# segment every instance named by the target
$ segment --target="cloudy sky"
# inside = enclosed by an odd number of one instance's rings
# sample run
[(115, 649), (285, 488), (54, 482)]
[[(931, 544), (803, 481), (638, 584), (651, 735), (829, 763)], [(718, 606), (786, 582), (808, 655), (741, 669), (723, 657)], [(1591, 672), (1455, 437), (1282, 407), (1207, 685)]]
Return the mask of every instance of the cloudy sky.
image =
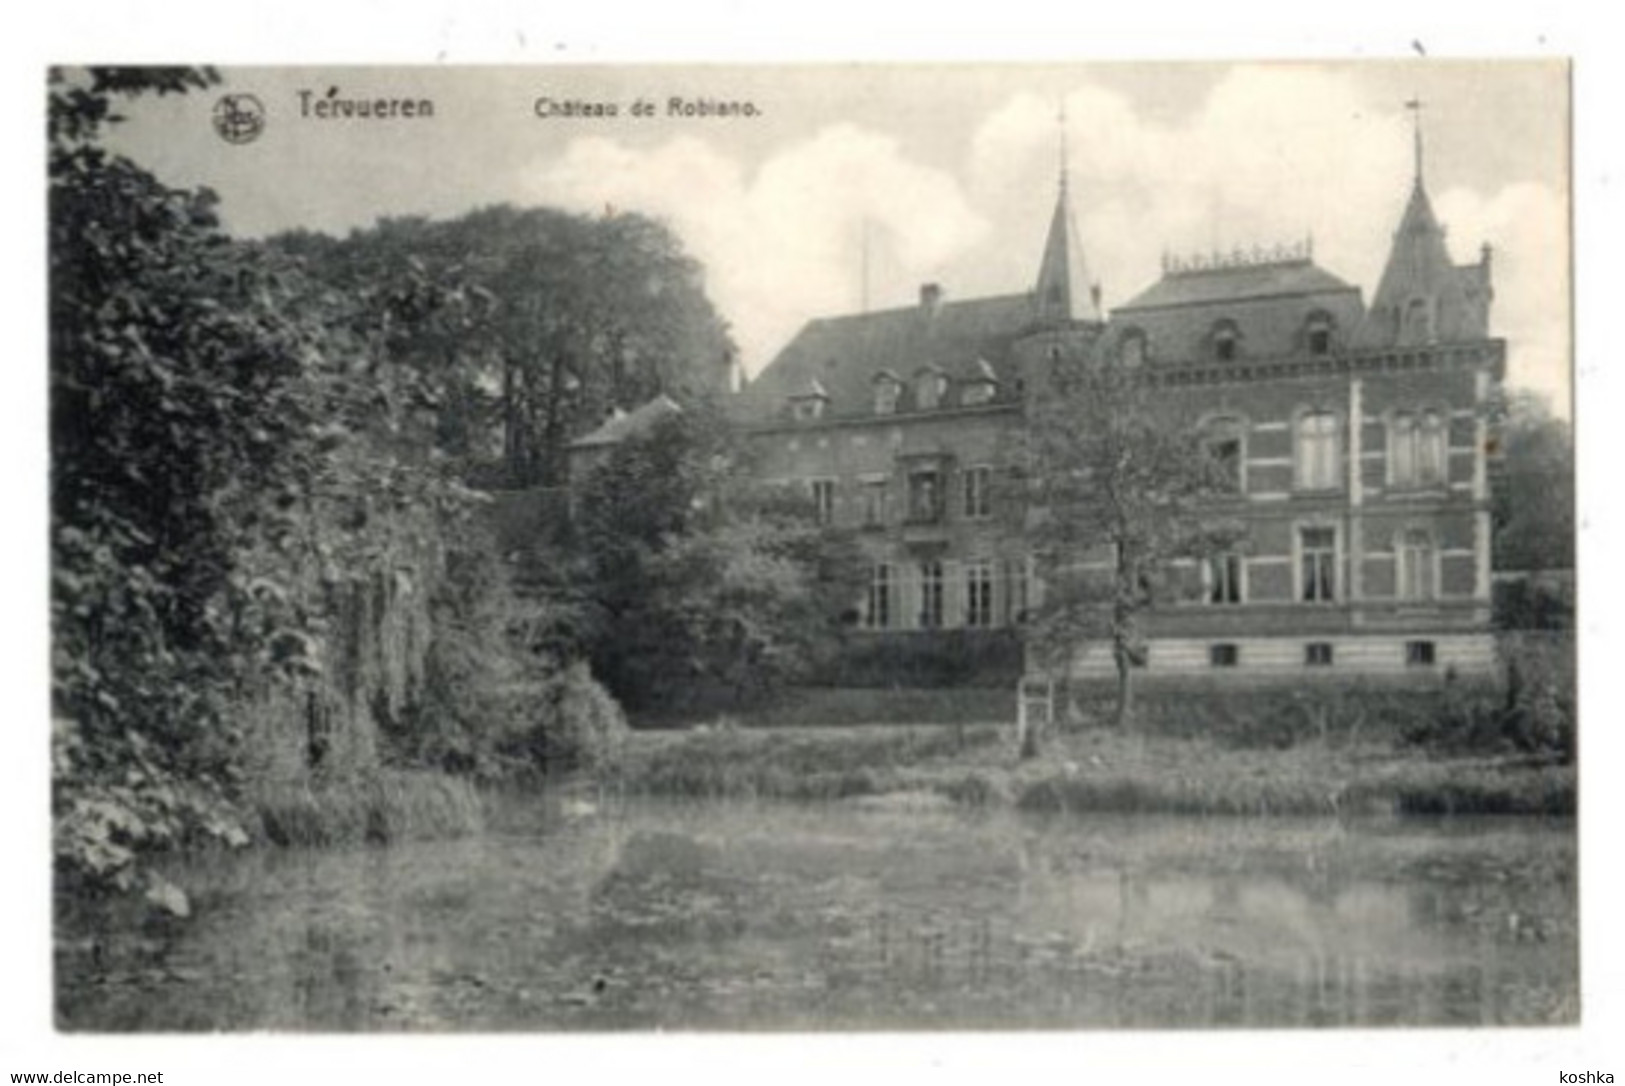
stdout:
[[(1030, 289), (1056, 188), (1064, 102), (1067, 169), (1087, 256), (1110, 308), (1154, 282), (1162, 254), (1313, 239), (1317, 262), (1371, 293), (1411, 181), (1412, 133), (1406, 99), (1423, 99), (1427, 182), (1458, 262), (1474, 260), (1483, 242), (1495, 247), (1494, 329), (1510, 341), (1510, 382), (1546, 392), (1565, 416), (1569, 398), (1568, 75), (1561, 63), (1375, 62), (1354, 63), (917, 66), (226, 69), (227, 88), (255, 93), (270, 114), (264, 137), (243, 147), (224, 144), (208, 124), (215, 92), (142, 104), (117, 141), (173, 184), (209, 184), (221, 193), (228, 227), (250, 237), (297, 225), (336, 233), (397, 213), (451, 216), (490, 202), (642, 211), (667, 220), (707, 270), (708, 287), (739, 342), (747, 372), (759, 371), (806, 319), (861, 307), (866, 237), (870, 307), (910, 304), (921, 282), (939, 281), (952, 298)], [(324, 95), (337, 86), (339, 97), (431, 97), (433, 121), (324, 121), (300, 116), (300, 90)], [(671, 97), (752, 103), (753, 118), (667, 117)], [(538, 118), (539, 99), (616, 104), (616, 118)], [(638, 99), (653, 104), (655, 117), (632, 116)]]

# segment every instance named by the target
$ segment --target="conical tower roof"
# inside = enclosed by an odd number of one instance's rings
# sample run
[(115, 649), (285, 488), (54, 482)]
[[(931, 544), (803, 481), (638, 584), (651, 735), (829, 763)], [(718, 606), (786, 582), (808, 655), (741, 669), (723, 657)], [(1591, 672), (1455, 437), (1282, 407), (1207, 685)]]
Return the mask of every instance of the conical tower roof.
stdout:
[(1414, 183), (1368, 313), (1356, 338), (1357, 345), (1367, 347), (1415, 346), (1433, 342), (1479, 338), (1486, 334), (1490, 294), (1487, 256), (1480, 266), (1459, 267), (1451, 261), (1444, 230), (1435, 214), (1424, 183), (1421, 137), (1417, 129)]
[(1103, 318), (1093, 293), (1093, 283), (1089, 276), (1079, 235), (1071, 210), (1066, 178), (1063, 174), (1043, 253), (1035, 290), (1035, 303), (1039, 320), (1046, 322), (1098, 322)]

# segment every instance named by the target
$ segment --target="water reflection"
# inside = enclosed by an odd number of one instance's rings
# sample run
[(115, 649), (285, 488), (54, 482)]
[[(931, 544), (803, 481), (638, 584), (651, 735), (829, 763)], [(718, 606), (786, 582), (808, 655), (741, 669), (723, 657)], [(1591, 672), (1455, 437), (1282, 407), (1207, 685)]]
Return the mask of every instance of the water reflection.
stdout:
[(583, 823), (529, 812), (483, 839), (334, 852), (254, 854), (177, 870), (199, 905), (192, 923), (151, 929), (108, 915), (65, 918), (59, 944), (59, 1018), (71, 1029), (463, 1029), (1309, 1026), (1530, 1023), (1575, 1020), (1577, 964), (1573, 827), (1502, 819), (1471, 826), (1121, 819), (1057, 820), (799, 806), (632, 804)]

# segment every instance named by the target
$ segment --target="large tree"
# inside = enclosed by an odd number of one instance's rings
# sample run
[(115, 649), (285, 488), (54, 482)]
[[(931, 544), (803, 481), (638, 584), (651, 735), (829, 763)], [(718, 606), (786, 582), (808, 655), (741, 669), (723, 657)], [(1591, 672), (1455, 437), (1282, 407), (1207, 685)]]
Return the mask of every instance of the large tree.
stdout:
[(441, 568), (470, 509), (470, 497), (442, 467), (436, 376), (401, 356), (402, 327), (466, 323), (455, 286), (427, 273), (392, 276), (367, 296), (346, 295), (308, 277), (283, 253), (233, 240), (221, 230), (212, 192), (173, 189), (103, 146), (99, 137), (123, 100), (142, 93), (175, 93), (210, 85), (211, 73), (181, 69), (92, 69), (51, 75), (49, 102), (50, 437), (55, 829), (59, 869), (90, 882), (141, 885), (138, 853), (210, 836), (241, 840), (233, 815), (245, 788), (245, 720), (273, 697), (309, 718), (279, 731), (315, 764), (362, 714), (400, 712), (422, 667), (427, 605), (441, 591)]
[(1572, 434), (1568, 424), (1552, 414), (1546, 400), (1537, 393), (1513, 391), (1506, 396), (1500, 423), (1498, 469), (1493, 492), (1494, 550), (1496, 568), (1515, 570), (1573, 569), (1575, 549), (1575, 470)]
[(704, 292), (701, 270), (664, 225), (636, 213), (591, 217), (550, 210), (494, 206), (450, 220), (387, 219), (341, 240), (302, 231), (280, 236), (271, 244), (304, 257), (312, 271), (359, 300), (406, 275), (454, 281), (462, 287), (438, 320), (405, 322), (390, 331), (394, 349), (437, 382), (446, 450), (477, 469), (482, 461), (500, 461), (499, 481), (510, 487), (562, 484), (568, 443), (599, 424), (612, 408), (633, 409), (662, 391), (687, 401), (715, 393), (723, 380), (732, 350), (726, 331)]
[(1144, 615), (1155, 603), (1178, 596), (1182, 583), (1175, 570), (1176, 560), (1198, 560), (1234, 539), (1234, 530), (1213, 520), (1207, 499), (1225, 487), (1224, 471), (1193, 428), (1169, 416), (1145, 373), (1101, 349), (1099, 354), (1056, 364), (1048, 392), (1035, 406), (1031, 429), (1032, 527), (1043, 598), (1028, 638), (1031, 650), (1045, 668), (1068, 676), (1079, 653), (1099, 647), (1110, 653), (1117, 678), (1116, 719), (1120, 726), (1131, 722), (1134, 705), (1134, 670), (1145, 659)]
[(575, 542), (580, 574), (571, 587), (585, 617), (583, 642), (595, 668), (616, 695), (637, 708), (670, 701), (673, 690), (702, 685), (728, 692), (736, 702), (764, 693), (806, 672), (840, 640), (843, 617), (860, 591), (862, 564), (851, 534), (821, 525), (807, 495), (760, 482), (744, 458), (744, 449), (708, 407), (702, 405), (664, 420), (648, 432), (621, 444), (580, 486)]

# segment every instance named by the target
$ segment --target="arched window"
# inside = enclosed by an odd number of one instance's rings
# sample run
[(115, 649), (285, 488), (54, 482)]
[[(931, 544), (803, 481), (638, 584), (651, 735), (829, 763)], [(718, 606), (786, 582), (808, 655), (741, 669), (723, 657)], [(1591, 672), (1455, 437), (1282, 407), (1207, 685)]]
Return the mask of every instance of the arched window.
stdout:
[(1238, 494), (1244, 487), (1246, 422), (1237, 416), (1222, 416), (1206, 421), (1202, 427), (1202, 443), (1212, 465), (1214, 485), (1223, 490)]
[(1336, 415), (1327, 410), (1311, 410), (1298, 416), (1295, 438), (1295, 465), (1297, 485), (1300, 489), (1333, 489), (1339, 485), (1338, 422)]
[(1210, 335), (1210, 344), (1213, 358), (1217, 361), (1231, 361), (1239, 356), (1240, 346), (1239, 330), (1233, 321), (1221, 320), (1214, 325)]
[(1447, 475), (1448, 431), (1445, 417), (1441, 411), (1429, 408), (1418, 414), (1397, 411), (1391, 416), (1389, 424), (1389, 484), (1397, 487), (1442, 485)]
[(1396, 542), (1396, 584), (1398, 597), (1407, 600), (1430, 600), (1435, 596), (1435, 552), (1431, 536), (1426, 530), (1412, 529), (1404, 532)]

